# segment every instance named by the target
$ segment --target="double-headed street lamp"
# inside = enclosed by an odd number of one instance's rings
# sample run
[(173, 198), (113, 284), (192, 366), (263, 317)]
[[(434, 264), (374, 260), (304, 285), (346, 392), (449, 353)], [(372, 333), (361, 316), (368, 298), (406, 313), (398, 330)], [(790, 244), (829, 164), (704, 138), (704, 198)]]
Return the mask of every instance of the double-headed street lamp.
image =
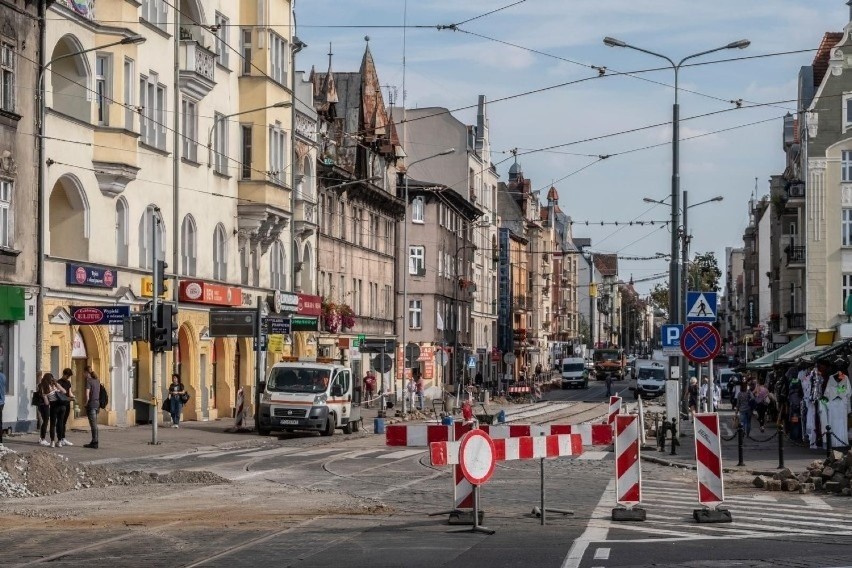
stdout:
[[(406, 166), (406, 170), (404, 176), (404, 197), (405, 203), (403, 225), (403, 253), (402, 258), (405, 259), (403, 263), (403, 277), (402, 281), (403, 293), (403, 299), (402, 314), (403, 320), (401, 341), (403, 350), (402, 354), (403, 362), (403, 375), (402, 379), (403, 397), (403, 414), (405, 414), (406, 408), (405, 383), (405, 370), (407, 367), (407, 330), (409, 323), (409, 312), (407, 286), (409, 267), (408, 233), (409, 181), (410, 177), (408, 172), (410, 168), (417, 164), (434, 158), (455, 153), (455, 148), (448, 148), (435, 154), (415, 160)], [(394, 390), (396, 390), (396, 382), (394, 379)]]
[(679, 164), (679, 114), (678, 89), (679, 70), (686, 61), (701, 56), (728, 49), (744, 49), (750, 45), (750, 41), (745, 39), (733, 42), (723, 46), (693, 54), (683, 58), (677, 63), (667, 56), (629, 44), (623, 41), (610, 37), (605, 37), (603, 41), (606, 46), (633, 49), (666, 60), (671, 66), (674, 71), (675, 78), (674, 85), (674, 102), (672, 112), (672, 150), (671, 215), (672, 232), (671, 243), (671, 255), (669, 281), (669, 301), (670, 323), (681, 323), (681, 318), (679, 297), (680, 275), (682, 268), (680, 264), (679, 243), (677, 229), (680, 225), (679, 218), (680, 185)]

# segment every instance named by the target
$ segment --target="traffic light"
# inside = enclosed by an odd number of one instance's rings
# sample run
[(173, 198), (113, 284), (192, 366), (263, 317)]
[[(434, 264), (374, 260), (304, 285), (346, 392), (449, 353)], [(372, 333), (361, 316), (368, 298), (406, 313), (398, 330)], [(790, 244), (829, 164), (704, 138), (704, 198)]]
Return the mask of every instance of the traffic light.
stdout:
[(158, 353), (166, 351), (171, 351), (175, 342), (175, 334), (177, 330), (177, 313), (173, 305), (164, 303), (157, 306), (155, 316), (152, 320), (152, 326), (150, 336), (151, 350)]
[(153, 297), (162, 297), (168, 290), (168, 280), (166, 276), (165, 271), (168, 265), (165, 261), (157, 260), (154, 267), (153, 282)]

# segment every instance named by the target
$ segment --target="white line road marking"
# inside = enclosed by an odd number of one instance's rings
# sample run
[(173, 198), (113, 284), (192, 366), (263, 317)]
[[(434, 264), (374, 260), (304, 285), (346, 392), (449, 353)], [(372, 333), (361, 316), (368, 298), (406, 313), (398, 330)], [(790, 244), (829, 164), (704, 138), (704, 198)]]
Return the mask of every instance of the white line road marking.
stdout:
[(763, 495), (757, 494), (750, 497), (754, 500), (757, 501), (770, 502), (775, 503), (779, 500), (773, 496), (769, 495)]
[(574, 541), (563, 563), (561, 568), (578, 568), (582, 562), (586, 550), (591, 542), (604, 542), (607, 538), (610, 523), (600, 521), (609, 517), (611, 508), (615, 506), (615, 480), (611, 478), (594, 510), (585, 530), (581, 536)]
[(827, 503), (821, 498), (817, 496), (813, 495), (800, 495), (799, 498), (803, 500), (809, 507), (816, 509), (828, 510), (832, 510), (833, 507)]
[(285, 447), (276, 448), (258, 451), (249, 451), (236, 454), (240, 456), (255, 457), (261, 457), (277, 455), (282, 455), (296, 452), (301, 448)]
[(425, 452), (425, 449), (414, 449), (410, 450), (403, 450), (387, 454), (375, 456), (376, 458), (381, 459), (400, 459), (420, 454)]
[(585, 460), (601, 460), (605, 459), (610, 452), (602, 451), (585, 451), (576, 459)]
[(595, 550), (594, 559), (596, 560), (608, 560), (610, 555), (610, 548), (599, 548)]

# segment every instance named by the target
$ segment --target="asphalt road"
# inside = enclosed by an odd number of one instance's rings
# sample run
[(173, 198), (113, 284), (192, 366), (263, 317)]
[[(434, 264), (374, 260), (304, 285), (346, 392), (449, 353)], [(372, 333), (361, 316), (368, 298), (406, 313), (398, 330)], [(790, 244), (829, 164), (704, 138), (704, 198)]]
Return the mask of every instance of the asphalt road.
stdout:
[[(530, 514), (541, 498), (540, 462), (502, 462), (480, 493), (486, 526), (496, 531), (495, 535), (473, 534), (447, 524), (446, 510), (452, 508), (452, 470), (430, 466), (425, 448), (385, 447), (381, 435), (332, 436), (285, 436), (259, 448), (200, 448), (195, 451), (122, 460), (112, 465), (122, 468), (161, 472), (179, 469), (207, 469), (234, 480), (232, 504), (258, 515), (226, 524), (220, 519), (175, 520), (166, 515), (139, 526), (122, 524), (98, 528), (84, 520), (50, 521), (37, 531), (11, 528), (0, 532), (0, 565), (103, 566), (244, 566), (273, 565), (279, 567), (443, 567), (487, 568), (520, 566), (579, 568), (642, 566), (747, 567), (836, 567), (852, 565), (852, 500), (840, 497), (756, 492), (744, 481), (726, 483), (726, 506), (732, 511), (733, 524), (699, 525), (691, 517), (696, 504), (694, 472), (643, 463), (643, 504), (649, 515), (644, 523), (617, 523), (609, 520), (614, 503), (614, 460), (609, 448), (588, 448), (582, 457), (544, 462), (546, 498), (548, 507), (573, 510), (573, 515), (549, 514), (546, 525)], [(311, 514), (287, 515), (262, 498), (263, 492), (284, 486), (317, 503)], [(604, 401), (603, 381), (591, 383), (588, 390), (555, 390), (546, 398), (562, 401)], [(376, 506), (370, 511), (329, 510), (324, 503), (337, 495), (353, 496)], [(616, 389), (630, 399), (629, 380), (617, 382)], [(173, 508), (180, 511), (181, 501), (177, 497)]]

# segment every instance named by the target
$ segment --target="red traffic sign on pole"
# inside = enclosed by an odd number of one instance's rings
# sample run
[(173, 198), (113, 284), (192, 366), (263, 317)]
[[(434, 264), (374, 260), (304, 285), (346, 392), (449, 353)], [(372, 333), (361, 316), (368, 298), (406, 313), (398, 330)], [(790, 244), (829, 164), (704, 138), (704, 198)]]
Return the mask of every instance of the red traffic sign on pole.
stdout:
[(462, 474), (471, 484), (477, 486), (483, 484), (489, 480), (493, 474), (496, 464), (496, 451), (495, 446), (491, 438), (481, 430), (471, 430), (462, 437), (459, 452), (459, 458)]
[(703, 363), (712, 360), (719, 354), (722, 342), (720, 334), (711, 324), (705, 323), (694, 323), (687, 326), (681, 336), (680, 342), (681, 348), (685, 356), (691, 361), (695, 363)]

